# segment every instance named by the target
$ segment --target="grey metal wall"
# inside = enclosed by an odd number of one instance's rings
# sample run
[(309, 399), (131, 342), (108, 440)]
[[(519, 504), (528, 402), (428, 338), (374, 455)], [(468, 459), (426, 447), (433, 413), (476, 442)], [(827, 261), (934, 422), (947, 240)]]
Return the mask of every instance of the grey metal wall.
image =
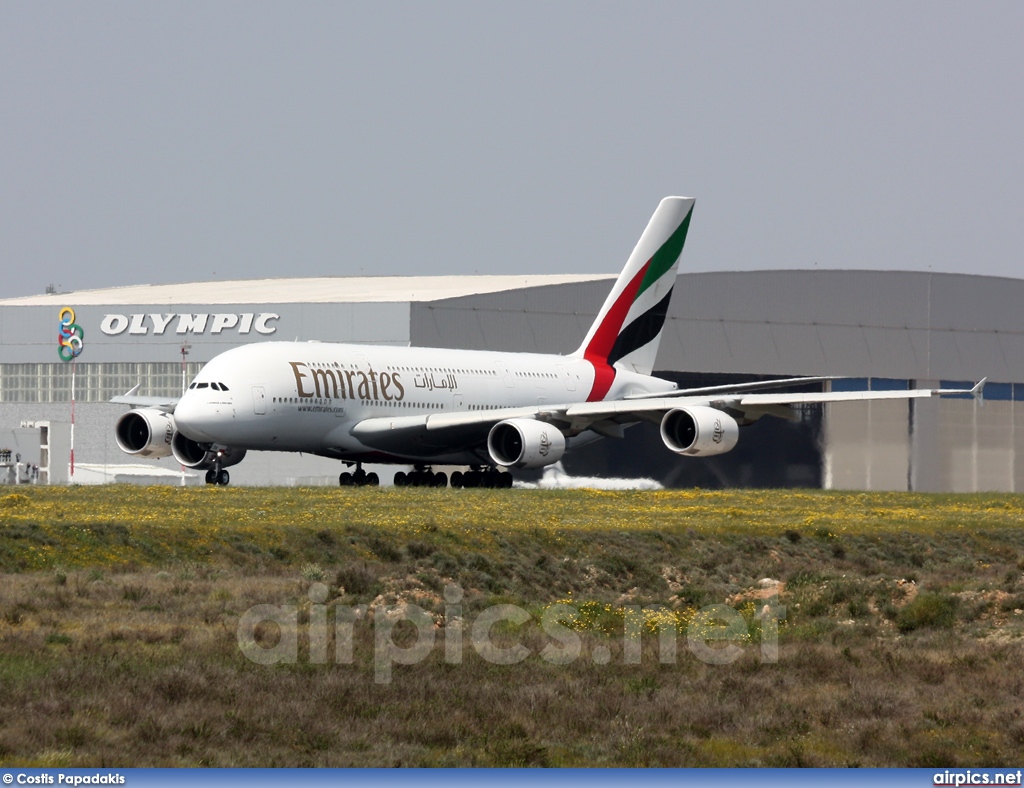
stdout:
[(974, 380), (984, 377), (1012, 383), (1024, 379), (1024, 314), (1018, 305), (1024, 302), (1024, 281), (991, 277), (905, 272), (840, 271), (769, 271), (765, 272), (690, 274), (679, 277), (659, 358), (660, 368), (767, 374), (831, 374), (866, 377)]
[[(657, 362), (658, 369), (759, 375), (828, 374), (862, 377), (976, 380), (984, 376), (996, 381), (1021, 382), (1024, 375), (1024, 280), (918, 272), (841, 271), (793, 271), (685, 273), (678, 277)], [(535, 352), (572, 352), (580, 343), (611, 287), (611, 281), (537, 288), (411, 305), (412, 343), (419, 346), (466, 347)]]
[[(1024, 402), (1002, 400), (979, 403), (969, 399), (933, 399), (911, 403), (899, 402), (851, 403), (829, 405), (826, 410), (823, 450), (823, 486), (836, 489), (911, 490), (926, 492), (1024, 492)], [(920, 385), (930, 385), (935, 381), (916, 381)]]
[(614, 276), (605, 281), (556, 285), (412, 304), (410, 319), (412, 344), (423, 347), (461, 348), (521, 352), (570, 353), (578, 347), (614, 282)]

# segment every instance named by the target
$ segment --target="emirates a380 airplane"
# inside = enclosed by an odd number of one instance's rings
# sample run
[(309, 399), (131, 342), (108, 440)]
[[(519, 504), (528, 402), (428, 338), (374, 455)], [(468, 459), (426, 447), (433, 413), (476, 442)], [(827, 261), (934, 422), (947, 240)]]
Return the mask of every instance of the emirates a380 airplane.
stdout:
[(788, 394), (763, 392), (789, 384), (822, 381), (827, 378), (801, 378), (684, 390), (651, 374), (695, 200), (670, 196), (661, 201), (581, 346), (569, 356), (307, 342), (256, 343), (229, 350), (206, 364), (179, 400), (139, 396), (136, 388), (114, 400), (134, 407), (116, 422), (116, 440), (123, 452), (142, 457), (172, 456), (185, 467), (206, 471), (207, 484), (229, 484), (228, 467), (241, 461), (248, 449), (310, 453), (339, 459), (357, 470), (340, 474), (340, 484), (379, 484), (376, 474), (363, 472), (362, 462), (414, 465), (416, 471), (396, 473), (395, 484), (443, 486), (449, 481), (431, 465), (465, 465), (469, 470), (451, 474), (452, 487), (509, 487), (513, 477), (499, 468), (540, 468), (558, 462), (566, 451), (601, 437), (623, 437), (624, 428), (642, 421), (658, 423), (666, 448), (680, 455), (703, 456), (726, 453), (737, 444), (740, 428), (765, 415), (794, 418), (792, 406), (805, 403), (899, 399), (970, 393), (980, 398), (984, 380), (971, 390), (918, 389), (914, 390)]

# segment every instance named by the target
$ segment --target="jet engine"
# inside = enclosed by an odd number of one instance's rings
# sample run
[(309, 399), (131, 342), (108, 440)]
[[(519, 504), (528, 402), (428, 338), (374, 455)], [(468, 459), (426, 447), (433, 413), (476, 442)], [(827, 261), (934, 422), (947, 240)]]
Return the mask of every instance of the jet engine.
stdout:
[(561, 459), (565, 450), (565, 438), (557, 428), (544, 422), (526, 419), (510, 419), (495, 424), (489, 432), (487, 443), (488, 451), (491, 458), (497, 465), (520, 468), (540, 468), (554, 463)]
[(732, 417), (721, 411), (705, 406), (691, 406), (678, 408), (668, 411), (662, 419), (660, 429), (662, 439), (667, 447), (675, 453), (692, 456), (708, 456), (726, 453), (735, 447), (738, 441), (739, 425)]
[(121, 416), (115, 427), (115, 437), (118, 447), (127, 454), (143, 457), (158, 458), (165, 457), (172, 453), (172, 440), (176, 430), (173, 416), (155, 408), (134, 409)]
[(205, 444), (201, 444), (189, 438), (180, 432), (175, 432), (171, 444), (171, 450), (175, 458), (181, 465), (196, 470), (208, 470), (214, 468), (215, 463), (219, 461), (222, 468), (235, 465), (242, 461), (246, 454), (246, 449), (212, 448)]

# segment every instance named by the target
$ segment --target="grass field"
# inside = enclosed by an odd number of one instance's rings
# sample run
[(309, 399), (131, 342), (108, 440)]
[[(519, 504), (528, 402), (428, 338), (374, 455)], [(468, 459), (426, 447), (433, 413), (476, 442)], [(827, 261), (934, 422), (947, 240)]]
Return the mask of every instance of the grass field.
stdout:
[[(100, 766), (183, 765), (716, 765), (998, 766), (1018, 761), (1024, 738), (1024, 496), (871, 494), (814, 491), (648, 492), (106, 487), (18, 489), (0, 496), (0, 765)], [(373, 659), (387, 608), (416, 604), (432, 617), (435, 645), (415, 664), (392, 666), (390, 683), (380, 682)], [(295, 610), (296, 659), (266, 666), (247, 660), (239, 647), (239, 620), (260, 603)], [(500, 604), (519, 606), (527, 620), (494, 628), (498, 645), (526, 647), (530, 655), (517, 664), (497, 665), (452, 635), (456, 619), (467, 627)], [(706, 606), (725, 602), (737, 611), (741, 627), (729, 642), (740, 656), (725, 664), (707, 664), (688, 646)], [(580, 657), (559, 665), (540, 656), (553, 639), (541, 623), (562, 603), (578, 614), (561, 622), (579, 638)], [(343, 615), (360, 604), (370, 610), (352, 626), (352, 662), (334, 660)], [(762, 615), (765, 605), (785, 608), (774, 662)], [(260, 625), (254, 635), (263, 647), (282, 641), (288, 628)], [(316, 625), (325, 615), (329, 661), (317, 661)], [(416, 631), (405, 621), (391, 631), (396, 645), (412, 646)], [(678, 648), (672, 660), (659, 650), (665, 632)], [(443, 594), (452, 585), (462, 590), (456, 607)]]

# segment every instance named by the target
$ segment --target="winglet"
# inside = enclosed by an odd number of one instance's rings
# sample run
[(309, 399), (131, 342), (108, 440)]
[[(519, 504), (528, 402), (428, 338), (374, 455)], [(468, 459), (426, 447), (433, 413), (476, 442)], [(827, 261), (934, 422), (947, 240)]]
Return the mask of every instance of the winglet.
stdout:
[(983, 392), (987, 381), (987, 377), (983, 377), (971, 390), (970, 393), (978, 402), (983, 402)]
[(141, 383), (138, 383), (122, 396), (126, 397), (130, 397), (135, 396), (141, 387)]

